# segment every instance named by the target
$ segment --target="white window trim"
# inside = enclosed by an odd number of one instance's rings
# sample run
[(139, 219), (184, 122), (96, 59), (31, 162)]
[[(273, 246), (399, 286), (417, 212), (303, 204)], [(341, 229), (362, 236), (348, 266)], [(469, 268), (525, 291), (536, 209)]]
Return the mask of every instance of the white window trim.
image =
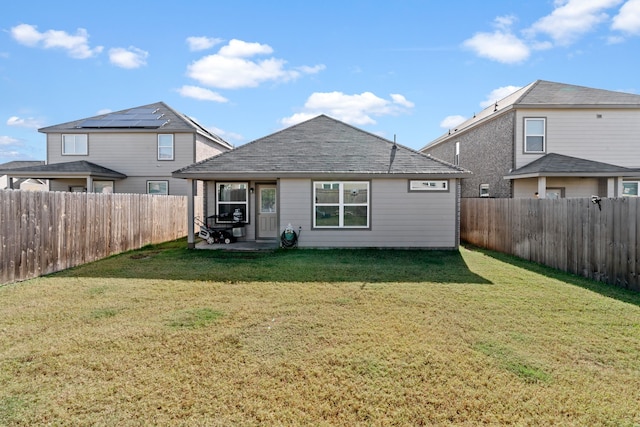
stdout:
[[(529, 153), (533, 154), (546, 153), (546, 118), (542, 117), (530, 117), (528, 118), (524, 118), (523, 141), (523, 145), (524, 153)], [(542, 137), (542, 150), (538, 151), (539, 150), (527, 150), (527, 136), (531, 136)], [(543, 134), (533, 134), (527, 132), (527, 123), (530, 121), (543, 121)]]
[[(88, 134), (62, 134), (61, 146), (62, 156), (81, 155), (88, 155)], [(66, 141), (67, 138), (74, 140), (68, 142), (73, 144), (73, 151), (64, 151), (67, 146)], [(78, 141), (79, 137), (83, 137), (83, 141), (79, 141), (84, 144), (84, 150), (78, 152)]]
[[(157, 139), (157, 160), (162, 161), (170, 161), (174, 160), (175, 154), (175, 138), (174, 134), (158, 134)], [(161, 148), (168, 148), (168, 146), (161, 145), (161, 137), (171, 136), (171, 154), (170, 158), (168, 157), (165, 158), (161, 156)]]
[(454, 165), (459, 165), (460, 157), (460, 142), (456, 142), (455, 144), (454, 161)]
[(448, 180), (409, 180), (409, 191), (438, 191), (449, 192), (449, 184)]
[[(169, 184), (168, 180), (149, 180), (146, 185), (147, 189), (147, 194), (158, 195), (169, 195)], [(158, 184), (156, 183), (165, 184), (166, 188), (166, 192), (160, 193), (155, 193), (157, 192), (151, 193), (150, 190), (150, 185), (153, 184)]]
[[(370, 226), (370, 217), (371, 213), (370, 204), (371, 200), (370, 182), (366, 181), (313, 181), (313, 227), (319, 229), (334, 229), (338, 228), (345, 229), (368, 229)], [(367, 206), (367, 216), (365, 225), (354, 225), (352, 226), (344, 225), (344, 210), (345, 206)], [(367, 193), (367, 203), (344, 203), (344, 184), (365, 184)], [(332, 185), (338, 184), (339, 188), (338, 189), (339, 199), (337, 203), (316, 203), (316, 196), (317, 184), (323, 185), (327, 184)], [(325, 226), (316, 224), (317, 217), (316, 214), (318, 206), (319, 208), (324, 206), (338, 206), (338, 214), (339, 224)]]
[[(248, 224), (249, 222), (249, 182), (216, 182), (215, 191), (216, 214), (220, 213), (219, 205), (245, 205), (245, 214), (242, 222)], [(230, 184), (244, 185), (245, 195), (245, 201), (223, 201), (219, 200), (220, 190), (220, 186), (225, 185), (232, 185)], [(216, 217), (216, 222), (221, 223), (232, 223), (234, 222), (232, 218), (228, 220), (222, 220)]]

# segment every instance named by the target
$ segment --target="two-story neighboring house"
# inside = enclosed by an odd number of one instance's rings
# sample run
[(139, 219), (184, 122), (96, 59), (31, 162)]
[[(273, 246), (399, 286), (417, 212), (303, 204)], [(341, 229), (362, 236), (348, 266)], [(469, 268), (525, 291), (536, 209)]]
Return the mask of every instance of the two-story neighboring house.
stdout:
[(421, 149), (425, 153), (470, 170), (474, 174), (462, 181), (462, 197), (529, 198), (588, 197), (595, 195), (606, 197), (638, 196), (640, 177), (640, 95), (584, 87), (538, 80), (522, 88), (479, 113)]
[(184, 195), (188, 194), (187, 184), (184, 180), (172, 178), (172, 171), (231, 149), (231, 145), (187, 116), (171, 108), (161, 101), (151, 104), (64, 123), (39, 129), (46, 137), (46, 164), (11, 170), (9, 176), (49, 179), (51, 191), (79, 191), (117, 193), (138, 193)]

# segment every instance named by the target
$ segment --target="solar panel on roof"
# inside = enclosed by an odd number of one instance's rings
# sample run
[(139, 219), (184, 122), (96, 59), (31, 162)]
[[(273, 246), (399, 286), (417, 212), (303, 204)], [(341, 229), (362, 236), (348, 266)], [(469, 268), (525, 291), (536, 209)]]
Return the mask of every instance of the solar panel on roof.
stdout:
[(158, 109), (146, 108), (136, 108), (129, 110), (125, 113), (130, 114), (153, 114), (158, 111)]
[(167, 119), (163, 118), (164, 114), (159, 112), (159, 109), (141, 108), (137, 108), (121, 113), (108, 114), (102, 117), (85, 120), (77, 127), (82, 128), (157, 128), (169, 123)]

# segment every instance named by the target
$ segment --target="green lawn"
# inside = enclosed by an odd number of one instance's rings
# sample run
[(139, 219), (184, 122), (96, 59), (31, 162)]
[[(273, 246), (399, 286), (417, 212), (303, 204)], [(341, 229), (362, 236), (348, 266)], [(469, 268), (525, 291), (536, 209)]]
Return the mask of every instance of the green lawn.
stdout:
[(640, 426), (640, 294), (607, 286), (499, 254), (471, 248), (458, 251), (295, 250), (266, 253), (226, 253), (218, 251), (187, 251), (184, 240), (131, 252), (46, 277), (0, 287), (0, 425), (85, 425), (90, 426), (194, 425), (513, 425)]

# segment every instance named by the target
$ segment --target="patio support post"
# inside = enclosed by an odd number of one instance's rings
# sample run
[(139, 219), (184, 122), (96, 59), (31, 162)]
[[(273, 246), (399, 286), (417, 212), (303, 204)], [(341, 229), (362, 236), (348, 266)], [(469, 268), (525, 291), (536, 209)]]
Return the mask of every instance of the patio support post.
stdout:
[(541, 176), (539, 177), (538, 178), (538, 191), (537, 189), (538, 194), (538, 198), (542, 198), (540, 199), (546, 198), (546, 177), (542, 176)]
[(188, 180), (187, 205), (187, 214), (188, 246), (189, 249), (195, 249), (194, 220), (194, 199), (196, 180)]
[(610, 177), (611, 178), (607, 178), (607, 193), (606, 197), (609, 198), (614, 198), (616, 197), (615, 186), (616, 182), (616, 178)]
[(617, 190), (615, 196), (616, 197), (618, 198), (623, 197), (623, 177), (621, 176), (619, 177), (617, 177), (617, 187), (616, 185)]
[(87, 176), (86, 181), (86, 192), (90, 193), (93, 192), (93, 180), (91, 176)]

